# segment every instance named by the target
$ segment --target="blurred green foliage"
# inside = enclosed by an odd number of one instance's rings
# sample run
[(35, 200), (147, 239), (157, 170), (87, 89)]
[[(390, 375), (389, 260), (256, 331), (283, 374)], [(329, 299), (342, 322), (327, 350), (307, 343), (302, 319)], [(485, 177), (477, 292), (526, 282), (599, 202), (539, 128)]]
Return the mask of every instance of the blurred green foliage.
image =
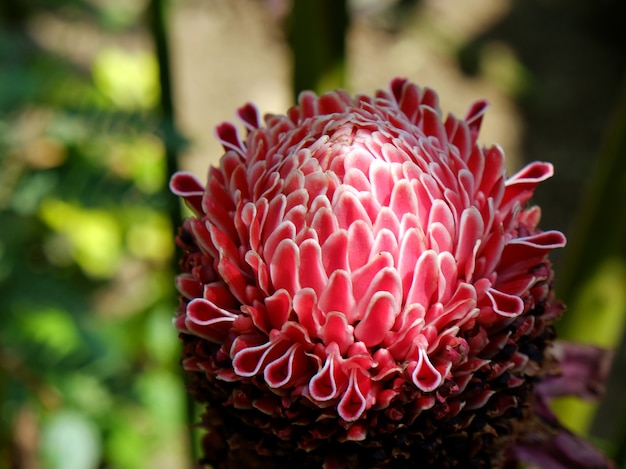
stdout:
[(98, 43), (85, 63), (48, 49), (29, 34), (29, 24), (42, 17), (85, 26), (105, 38), (142, 25), (140, 2), (95, 5), (89, 2), (3, 2), (0, 52), (0, 468), (43, 468), (58, 469), (182, 467), (189, 463), (186, 442), (186, 401), (178, 364), (179, 345), (170, 321), (175, 305), (171, 267), (174, 248), (166, 182), (168, 178), (157, 112), (159, 100), (158, 63), (151, 50), (130, 50)]

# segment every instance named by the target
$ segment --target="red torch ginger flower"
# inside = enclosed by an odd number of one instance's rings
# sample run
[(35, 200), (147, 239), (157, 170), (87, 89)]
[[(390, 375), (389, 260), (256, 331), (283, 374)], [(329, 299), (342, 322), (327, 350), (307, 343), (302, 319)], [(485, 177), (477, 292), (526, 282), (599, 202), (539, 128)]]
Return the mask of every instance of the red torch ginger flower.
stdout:
[(208, 463), (247, 467), (267, 455), (263, 465), (280, 467), (296, 462), (303, 466), (405, 467), (419, 462), (420, 467), (498, 467), (515, 433), (516, 423), (524, 420), (553, 330), (551, 324), (561, 311), (552, 294), (552, 273), (547, 253), (566, 244), (561, 232), (538, 230), (539, 208), (526, 206), (536, 186), (552, 175), (552, 165), (536, 161), (507, 179), (500, 147), (479, 147), (477, 137), (486, 103), (475, 103), (464, 120), (442, 116), (435, 92), (396, 78), (387, 92), (380, 91), (373, 97), (337, 91), (318, 96), (306, 91), (287, 115), (268, 115), (262, 123), (254, 106), (248, 104), (237, 111), (248, 133), (243, 140), (230, 122), (219, 126), (216, 133), (225, 150), (219, 168), (211, 167), (206, 187), (189, 173), (176, 173), (171, 182), (172, 191), (184, 199), (195, 215), (184, 222), (177, 241), (184, 252), (177, 284), (182, 300), (175, 323), (185, 344), (183, 365), (191, 377), (191, 390), (198, 401), (208, 403), (204, 423), (210, 431), (204, 443)]

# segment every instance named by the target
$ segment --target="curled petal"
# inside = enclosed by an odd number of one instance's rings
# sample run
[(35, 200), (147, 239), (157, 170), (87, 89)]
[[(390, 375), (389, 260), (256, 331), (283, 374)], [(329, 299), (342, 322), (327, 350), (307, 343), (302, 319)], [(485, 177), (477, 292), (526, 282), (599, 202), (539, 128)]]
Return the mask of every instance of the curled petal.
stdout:
[(488, 106), (488, 102), (484, 100), (480, 100), (473, 103), (466, 115), (465, 120), (470, 130), (471, 137), (474, 142), (477, 137), (485, 112)]
[(275, 359), (265, 367), (263, 374), (265, 380), (271, 388), (283, 388), (296, 386), (306, 381), (311, 371), (311, 362), (302, 349), (299, 344), (293, 344), (283, 355)]
[(503, 250), (498, 267), (502, 273), (499, 277), (499, 281), (504, 282), (513, 276), (518, 275), (522, 272), (526, 272), (530, 268), (536, 266), (551, 250), (564, 246), (566, 242), (564, 235), (557, 231), (546, 231), (525, 237), (514, 239), (508, 242)]
[(204, 338), (212, 342), (220, 343), (224, 340), (234, 321), (237, 315), (218, 307), (212, 303), (202, 298), (197, 298), (188, 303), (184, 323), (187, 330)]
[(237, 114), (240, 118), (249, 132), (258, 129), (260, 126), (260, 122), (259, 113), (256, 107), (252, 103), (248, 103), (237, 110)]
[(171, 191), (176, 195), (183, 198), (188, 206), (197, 216), (203, 216), (202, 201), (205, 189), (198, 179), (192, 174), (188, 172), (178, 172), (172, 176), (169, 186)]
[(407, 369), (415, 386), (425, 392), (429, 392), (434, 390), (441, 385), (443, 378), (439, 372), (430, 361), (425, 350), (418, 346), (418, 360), (410, 363)]
[(238, 154), (243, 157), (244, 156), (243, 145), (240, 139), (236, 128), (232, 123), (224, 122), (216, 127), (215, 132), (225, 151), (233, 150)]
[(539, 183), (549, 178), (553, 175), (553, 167), (550, 163), (540, 162), (533, 162), (525, 167), (506, 181), (506, 187), (502, 203), (502, 209), (505, 210), (513, 203), (517, 203), (521, 206), (531, 197), (535, 189)]
[(189, 274), (181, 274), (176, 277), (175, 281), (177, 290), (184, 296), (189, 299), (201, 297), (203, 289), (202, 285), (193, 275)]
[(336, 397), (342, 392), (345, 385), (345, 376), (342, 371), (339, 361), (339, 350), (336, 343), (331, 343), (327, 349), (327, 356), (324, 365), (311, 379), (309, 383), (308, 390), (311, 397), (317, 401), (323, 402), (328, 401)]
[(366, 391), (361, 389), (361, 386), (366, 380), (359, 384), (358, 375), (363, 372), (358, 368), (353, 368), (350, 373), (347, 388), (340, 401), (337, 408), (339, 416), (347, 422), (358, 420), (366, 409), (367, 405)]
[(233, 357), (233, 369), (239, 376), (250, 377), (257, 375), (264, 368), (266, 364), (273, 361), (285, 353), (289, 346), (287, 342), (278, 340), (273, 342), (267, 342), (260, 345), (252, 346), (243, 348), (235, 353)]
[(490, 288), (486, 293), (492, 305), (494, 312), (501, 316), (508, 317), (515, 317), (521, 314), (524, 309), (524, 304), (522, 299), (518, 296), (507, 294), (495, 289)]

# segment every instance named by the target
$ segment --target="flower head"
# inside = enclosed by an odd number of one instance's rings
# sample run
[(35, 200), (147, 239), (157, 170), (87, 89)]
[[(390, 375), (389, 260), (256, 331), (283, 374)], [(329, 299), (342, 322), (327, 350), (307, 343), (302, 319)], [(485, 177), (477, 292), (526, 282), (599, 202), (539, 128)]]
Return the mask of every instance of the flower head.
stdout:
[(501, 456), (518, 420), (523, 419), (534, 380), (544, 361), (544, 350), (553, 334), (551, 324), (562, 309), (552, 298), (552, 273), (547, 253), (566, 244), (561, 232), (538, 230), (539, 208), (526, 206), (536, 186), (553, 174), (551, 164), (534, 162), (507, 180), (500, 147), (481, 148), (476, 141), (486, 103), (474, 103), (465, 119), (443, 118), (434, 92), (396, 78), (387, 92), (352, 97), (341, 90), (318, 96), (306, 91), (286, 115), (267, 115), (263, 123), (250, 103), (237, 111), (247, 131), (244, 139), (230, 122), (219, 125), (216, 133), (225, 150), (218, 167), (211, 168), (206, 186), (188, 173), (176, 173), (171, 182), (172, 191), (183, 198), (195, 215), (184, 222), (177, 240), (184, 252), (177, 284), (182, 300), (175, 322), (186, 345), (183, 364), (192, 377), (191, 389), (197, 399), (210, 404), (205, 419), (207, 427), (222, 426), (206, 438), (208, 458), (249, 449), (286, 461), (305, 450), (311, 462), (332, 461), (370, 466), (414, 461), (446, 467), (464, 460), (463, 467), (487, 467)]

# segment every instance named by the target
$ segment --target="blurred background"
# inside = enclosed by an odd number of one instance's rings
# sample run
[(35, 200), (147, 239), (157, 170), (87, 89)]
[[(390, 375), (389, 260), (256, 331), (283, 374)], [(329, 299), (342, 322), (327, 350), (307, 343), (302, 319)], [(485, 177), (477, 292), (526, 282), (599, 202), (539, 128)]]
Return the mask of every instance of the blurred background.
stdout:
[(568, 247), (554, 256), (558, 294), (570, 307), (558, 327), (562, 337), (616, 350), (605, 398), (599, 404), (564, 398), (554, 405), (572, 430), (587, 435), (626, 468), (626, 348), (623, 341), (626, 310), (626, 7), (622, 0), (327, 0), (13, 0), (0, 2), (0, 469), (163, 469), (193, 467), (195, 408), (187, 400), (179, 367), (179, 344), (170, 322), (177, 303), (173, 282), (176, 265), (173, 235), (181, 216), (180, 204), (166, 189), (170, 173), (181, 167), (204, 179), (209, 165), (217, 163), (222, 150), (213, 137), (214, 125), (234, 118), (236, 108), (251, 100), (263, 112), (284, 113), (302, 89), (326, 90), (338, 87), (368, 94), (385, 87), (393, 76), (404, 76), (439, 93), (443, 110), (462, 117), (475, 99), (490, 101), (480, 141), (499, 144), (505, 149), (511, 173), (533, 159), (553, 162), (557, 174), (538, 189), (535, 200), (543, 209), (542, 228), (563, 230), (569, 239)]

